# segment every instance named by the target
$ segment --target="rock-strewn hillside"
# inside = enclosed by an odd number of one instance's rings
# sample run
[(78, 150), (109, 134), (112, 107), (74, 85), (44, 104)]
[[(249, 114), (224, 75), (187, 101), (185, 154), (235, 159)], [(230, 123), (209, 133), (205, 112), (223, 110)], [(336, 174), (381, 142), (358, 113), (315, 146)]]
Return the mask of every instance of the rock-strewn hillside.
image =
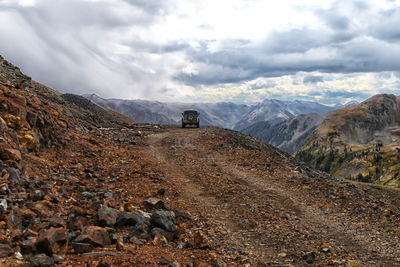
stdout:
[(375, 96), (357, 105), (337, 110), (330, 113), (323, 122), (308, 139), (298, 152), (296, 156), (303, 161), (311, 163), (315, 167), (327, 171), (334, 175), (364, 181), (397, 186), (400, 184), (400, 97), (398, 96), (384, 94)]
[(323, 116), (316, 113), (312, 113), (304, 115), (299, 115), (292, 118), (276, 124), (266, 121), (258, 122), (242, 130), (242, 132), (258, 138), (261, 140), (273, 145), (291, 154), (295, 153), (301, 146), (308, 137), (323, 120)]
[(69, 94), (63, 94), (33, 81), (18, 69), (0, 57), (0, 256), (5, 266), (44, 266), (85, 264), (89, 266), (145, 266), (179, 262), (183, 263), (200, 262), (212, 264), (219, 256), (211, 256), (208, 249), (203, 249), (211, 246), (207, 236), (200, 230), (202, 221), (183, 211), (173, 202), (168, 201), (176, 192), (173, 186), (164, 181), (162, 171), (145, 160), (143, 154), (146, 149), (142, 141), (146, 134), (161, 131), (158, 125), (127, 125), (127, 118), (101, 108), (83, 97)]

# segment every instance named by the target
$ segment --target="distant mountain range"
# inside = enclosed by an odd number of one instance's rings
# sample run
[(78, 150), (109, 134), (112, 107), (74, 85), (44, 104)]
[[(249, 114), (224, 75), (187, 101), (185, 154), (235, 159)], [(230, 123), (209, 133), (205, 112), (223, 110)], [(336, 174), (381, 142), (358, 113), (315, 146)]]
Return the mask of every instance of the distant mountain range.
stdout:
[(314, 102), (304, 101), (282, 101), (274, 99), (267, 99), (259, 103), (253, 104), (237, 104), (229, 102), (209, 103), (193, 103), (189, 104), (179, 103), (165, 103), (156, 101), (136, 100), (105, 99), (93, 94), (83, 96), (104, 108), (113, 110), (122, 114), (137, 122), (141, 122), (161, 124), (179, 124), (181, 119), (181, 114), (184, 109), (197, 109), (200, 113), (201, 125), (211, 125), (240, 131), (252, 125), (261, 121), (268, 121), (275, 124), (291, 118), (297, 115), (310, 113), (325, 114), (342, 106), (338, 106), (332, 107)]
[(311, 113), (307, 114), (302, 114), (276, 124), (269, 121), (263, 121), (257, 122), (242, 130), (241, 132), (254, 136), (287, 152), (292, 154), (296, 152), (298, 149), (308, 137), (324, 119), (324, 115), (320, 115), (316, 113)]

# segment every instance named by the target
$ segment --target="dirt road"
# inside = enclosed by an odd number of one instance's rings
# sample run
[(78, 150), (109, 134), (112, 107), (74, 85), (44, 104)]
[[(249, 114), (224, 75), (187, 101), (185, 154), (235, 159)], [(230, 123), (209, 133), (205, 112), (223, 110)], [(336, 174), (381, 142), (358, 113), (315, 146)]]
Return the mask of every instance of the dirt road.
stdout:
[[(165, 179), (179, 188), (176, 200), (194, 215), (199, 216), (208, 223), (208, 235), (213, 241), (218, 254), (239, 255), (243, 263), (259, 264), (263, 266), (342, 265), (349, 264), (356, 267), (360, 262), (365, 266), (400, 266), (400, 253), (399, 236), (380, 227), (380, 220), (385, 219), (393, 228), (398, 226), (392, 217), (383, 217), (382, 212), (397, 212), (399, 196), (394, 193), (394, 199), (385, 191), (357, 186), (347, 183), (326, 180), (311, 174), (295, 163), (286, 155), (245, 136), (211, 127), (205, 127), (198, 129), (183, 129), (171, 127), (165, 132), (151, 135), (147, 138), (149, 158), (164, 170)], [(379, 199), (383, 194), (387, 199)]]

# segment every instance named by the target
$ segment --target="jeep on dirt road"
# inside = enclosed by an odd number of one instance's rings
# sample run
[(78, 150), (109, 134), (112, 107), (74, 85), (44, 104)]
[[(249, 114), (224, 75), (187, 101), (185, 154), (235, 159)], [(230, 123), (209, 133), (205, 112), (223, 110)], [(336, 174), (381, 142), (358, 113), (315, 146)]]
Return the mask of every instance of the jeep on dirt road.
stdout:
[(200, 121), (199, 116), (200, 114), (195, 110), (185, 110), (182, 114), (182, 128), (185, 128), (186, 125), (196, 125), (198, 129), (199, 127)]

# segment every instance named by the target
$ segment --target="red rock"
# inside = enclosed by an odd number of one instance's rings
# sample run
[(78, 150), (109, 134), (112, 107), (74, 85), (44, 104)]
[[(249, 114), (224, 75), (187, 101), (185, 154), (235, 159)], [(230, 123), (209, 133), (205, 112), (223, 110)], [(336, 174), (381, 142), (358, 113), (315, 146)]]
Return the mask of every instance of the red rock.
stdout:
[(83, 230), (84, 226), (87, 225), (87, 218), (80, 216), (78, 216), (72, 220), (68, 220), (68, 229), (75, 230)]
[(87, 243), (91, 244), (96, 247), (103, 247), (111, 244), (110, 238), (108, 233), (106, 229), (101, 227), (95, 226), (88, 226), (83, 229), (83, 233), (75, 239), (75, 242), (82, 243)]
[(59, 217), (53, 217), (55, 218), (51, 218), (49, 222), (51, 227), (60, 228), (66, 228), (67, 226), (67, 224), (65, 220)]
[(118, 240), (116, 244), (116, 248), (118, 251), (122, 251), (125, 250), (125, 247), (123, 243), (121, 242), (123, 241)]
[(212, 246), (210, 241), (206, 234), (204, 232), (200, 231), (198, 231), (194, 236), (194, 247), (197, 248), (208, 248)]
[(72, 245), (72, 247), (74, 251), (74, 253), (81, 254), (89, 252), (93, 250), (94, 248), (91, 244), (87, 243), (83, 243), (73, 242)]
[(45, 200), (41, 201), (35, 202), (32, 208), (33, 211), (37, 213), (40, 217), (48, 218), (53, 216), (53, 206), (49, 201)]
[(65, 254), (68, 245), (67, 236), (66, 230), (63, 228), (55, 228), (51, 227), (49, 230), (40, 232), (38, 237), (36, 246), (38, 250), (38, 251), (46, 253), (48, 255), (58, 254), (61, 255)]
[(151, 197), (143, 201), (143, 205), (148, 209), (165, 209), (166, 207), (165, 202), (157, 198)]
[(19, 150), (7, 147), (2, 150), (0, 148), (0, 158), (4, 160), (13, 160), (19, 162), (22, 160), (21, 152)]
[(35, 252), (36, 252), (36, 246), (37, 238), (33, 237), (32, 237), (28, 239), (23, 241), (20, 243), (21, 251), (24, 254), (31, 254)]

